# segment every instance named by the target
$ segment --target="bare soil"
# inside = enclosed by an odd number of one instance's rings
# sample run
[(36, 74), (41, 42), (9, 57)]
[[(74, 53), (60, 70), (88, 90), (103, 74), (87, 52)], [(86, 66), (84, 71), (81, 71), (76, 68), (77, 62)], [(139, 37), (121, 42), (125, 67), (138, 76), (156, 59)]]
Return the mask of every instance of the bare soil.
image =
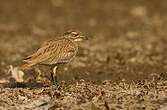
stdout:
[[(117, 109), (128, 110), (167, 110), (167, 61), (167, 12), (167, 1), (163, 0), (159, 1), (155, 0), (150, 1), (142, 0), (91, 0), (87, 1), (83, 0), (52, 0), (48, 1), (44, 0), (14, 0), (16, 1), (7, 0), (3, 1), (1, 0), (0, 5), (0, 109), (5, 110), (5, 109), (18, 110), (33, 109), (40, 110), (45, 109), (70, 110), (113, 110)], [(80, 48), (77, 56), (73, 61), (68, 64), (59, 66), (58, 75), (59, 86), (57, 87), (51, 84), (49, 72), (49, 68), (44, 66), (36, 66), (25, 72), (18, 75), (14, 75), (14, 72), (17, 67), (23, 64), (22, 59), (36, 51), (42, 43), (51, 39), (54, 39), (60, 36), (69, 29), (79, 30), (89, 37), (89, 40), (79, 43)]]

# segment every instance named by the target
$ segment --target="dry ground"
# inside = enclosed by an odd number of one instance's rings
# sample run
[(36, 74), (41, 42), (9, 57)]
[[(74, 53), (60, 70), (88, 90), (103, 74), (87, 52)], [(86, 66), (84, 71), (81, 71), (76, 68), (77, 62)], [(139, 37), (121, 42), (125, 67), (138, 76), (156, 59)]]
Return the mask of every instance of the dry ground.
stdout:
[[(109, 109), (152, 110), (160, 109), (163, 110), (167, 109), (167, 74), (167, 45), (167, 16), (166, 12), (167, 8), (167, 1), (163, 0), (159, 1), (155, 0), (150, 1), (142, 0), (91, 0), (67, 0), (52, 0), (48, 1), (44, 0), (24, 0), (14, 0), (16, 1), (7, 0), (3, 1), (1, 0), (0, 5), (0, 109), (19, 109), (35, 109), (39, 110), (46, 109), (82, 109), (95, 109), (93, 110)], [(90, 37), (89, 41), (79, 43), (80, 47), (77, 57), (69, 64), (60, 66), (58, 71), (59, 87), (50, 86), (48, 68), (43, 66), (39, 66), (25, 72), (22, 77), (12, 76), (11, 70), (15, 71), (16, 67), (23, 64), (22, 59), (26, 56), (32, 53), (39, 48), (42, 42), (56, 38), (69, 29), (76, 29), (81, 31)], [(22, 84), (15, 81), (23, 80)], [(41, 74), (39, 75), (38, 67), (41, 71)]]

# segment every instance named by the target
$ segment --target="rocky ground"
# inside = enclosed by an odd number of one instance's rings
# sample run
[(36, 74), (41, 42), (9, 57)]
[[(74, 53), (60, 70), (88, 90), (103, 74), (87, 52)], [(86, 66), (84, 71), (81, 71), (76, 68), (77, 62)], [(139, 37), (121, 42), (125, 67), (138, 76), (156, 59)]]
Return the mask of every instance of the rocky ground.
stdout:
[[(43, 110), (41, 109), (75, 110), (90, 109), (99, 110), (103, 109), (110, 110), (120, 109), (124, 110), (158, 110), (167, 110), (167, 65), (167, 44), (167, 16), (166, 12), (167, 8), (167, 1), (163, 0), (159, 1), (153, 0), (151, 2), (143, 0), (128, 0), (124, 1), (118, 0), (107, 0), (103, 1), (99, 0), (92, 0), (88, 1), (82, 0), (52, 0), (48, 1), (44, 0), (37, 1), (31, 0), (25, 1), (19, 0), (13, 1), (8, 0), (0, 2), (0, 77), (0, 109), (9, 109), (13, 110), (30, 109)], [(50, 84), (49, 73), (49, 68), (44, 66), (36, 66), (25, 72), (18, 72), (17, 68), (23, 64), (22, 59), (37, 50), (44, 41), (57, 38), (70, 29), (75, 29), (79, 30), (89, 37), (89, 40), (84, 42), (79, 43), (80, 48), (77, 56), (73, 61), (68, 64), (59, 66), (58, 75), (59, 86), (57, 87)]]

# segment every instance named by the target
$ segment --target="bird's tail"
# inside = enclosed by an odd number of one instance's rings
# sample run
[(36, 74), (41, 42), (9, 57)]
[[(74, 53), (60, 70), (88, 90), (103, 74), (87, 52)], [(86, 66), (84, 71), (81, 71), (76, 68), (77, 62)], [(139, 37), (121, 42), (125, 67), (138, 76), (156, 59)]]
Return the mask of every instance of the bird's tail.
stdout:
[(23, 71), (36, 64), (31, 63), (33, 64), (25, 64), (19, 67), (19, 70)]

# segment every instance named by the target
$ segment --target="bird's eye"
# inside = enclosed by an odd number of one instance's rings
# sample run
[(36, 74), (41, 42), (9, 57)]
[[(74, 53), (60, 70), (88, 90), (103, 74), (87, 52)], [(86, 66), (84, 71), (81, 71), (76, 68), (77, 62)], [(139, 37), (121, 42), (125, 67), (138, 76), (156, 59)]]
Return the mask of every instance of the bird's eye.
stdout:
[(72, 34), (73, 37), (76, 37), (78, 35), (76, 34)]
[(78, 36), (78, 34), (74, 32), (72, 34), (73, 38), (74, 37)]

